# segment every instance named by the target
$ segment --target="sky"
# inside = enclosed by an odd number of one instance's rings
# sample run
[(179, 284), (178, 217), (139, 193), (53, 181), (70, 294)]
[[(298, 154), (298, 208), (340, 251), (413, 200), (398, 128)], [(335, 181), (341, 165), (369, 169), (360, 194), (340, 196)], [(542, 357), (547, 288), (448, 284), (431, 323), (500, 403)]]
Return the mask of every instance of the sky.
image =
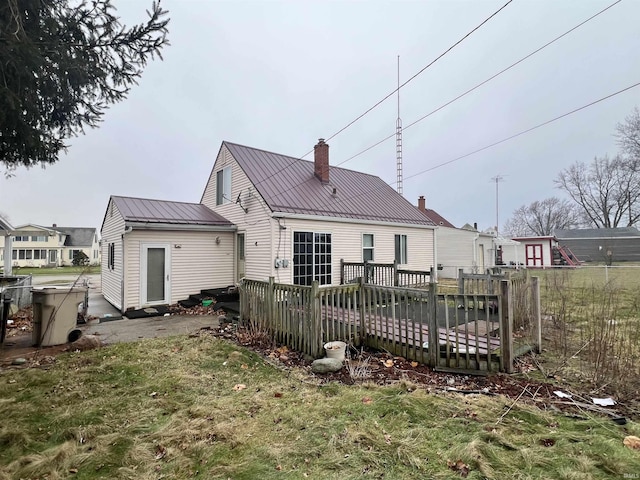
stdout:
[[(0, 177), (0, 209), (15, 227), (27, 223), (100, 228), (110, 194), (198, 203), (223, 140), (296, 157), (306, 155), (321, 138), (329, 138), (397, 88), (397, 59), (400, 55), (400, 80), (403, 84), (499, 9), (508, 0), (362, 1), (255, 1), (162, 0), (161, 5), (170, 12), (169, 45), (163, 52), (164, 60), (151, 62), (126, 100), (110, 107), (99, 127), (69, 140), (69, 150), (53, 166), (17, 170), (12, 178)], [(576, 162), (618, 153), (614, 127), (640, 105), (640, 86), (634, 88), (537, 129), (474, 154), (469, 154), (640, 82), (639, 0), (624, 0), (566, 36), (403, 132), (403, 195), (414, 205), (422, 194), (428, 205), (457, 226), (476, 222), (481, 230), (504, 224), (517, 207), (552, 196), (564, 196), (553, 184), (559, 172)], [(400, 116), (405, 127), (506, 68), (608, 6), (615, 0), (515, 0), (400, 90)], [(396, 146), (393, 138), (350, 160), (356, 154), (395, 133), (398, 98), (394, 95), (330, 141), (330, 164), (377, 175), (396, 188)], [(123, 23), (130, 25), (143, 21), (152, 0), (112, 0)], [(496, 203), (496, 176), (501, 176)]]

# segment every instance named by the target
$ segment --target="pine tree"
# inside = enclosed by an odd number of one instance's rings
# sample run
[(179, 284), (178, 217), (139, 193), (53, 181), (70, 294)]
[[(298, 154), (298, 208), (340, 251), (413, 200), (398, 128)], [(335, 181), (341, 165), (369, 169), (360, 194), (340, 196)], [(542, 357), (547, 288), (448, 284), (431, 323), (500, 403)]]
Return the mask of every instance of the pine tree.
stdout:
[(2, 0), (0, 4), (0, 163), (9, 171), (20, 166), (48, 165), (57, 162), (61, 151), (66, 149), (66, 139), (84, 132), (85, 127), (96, 127), (108, 106), (125, 99), (149, 60), (160, 56), (161, 49), (168, 44), (167, 33), (168, 17), (157, 2), (153, 3), (146, 22), (130, 27), (122, 25), (110, 0)]

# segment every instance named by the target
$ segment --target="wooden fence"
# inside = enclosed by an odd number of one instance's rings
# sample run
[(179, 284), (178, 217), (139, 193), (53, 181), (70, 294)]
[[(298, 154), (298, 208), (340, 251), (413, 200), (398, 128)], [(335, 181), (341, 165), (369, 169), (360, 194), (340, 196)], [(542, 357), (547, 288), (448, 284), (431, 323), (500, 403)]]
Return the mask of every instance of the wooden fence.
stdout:
[[(529, 279), (515, 282), (503, 278), (492, 293), (484, 292), (445, 294), (438, 293), (436, 282), (430, 282), (427, 288), (418, 289), (368, 284), (362, 278), (356, 283), (320, 288), (316, 282), (311, 286), (299, 286), (275, 283), (271, 277), (268, 283), (244, 279), (240, 288), (240, 320), (254, 329), (268, 333), (275, 341), (317, 358), (324, 355), (323, 346), (325, 342), (339, 340), (358, 346), (362, 345), (387, 351), (441, 369), (496, 371), (512, 372), (515, 354), (524, 352), (525, 348), (521, 345), (514, 351), (514, 339), (522, 329), (513, 330), (518, 306), (514, 302), (525, 288), (531, 288)], [(534, 299), (534, 295), (528, 292), (528, 299)], [(532, 343), (527, 336), (525, 344)]]

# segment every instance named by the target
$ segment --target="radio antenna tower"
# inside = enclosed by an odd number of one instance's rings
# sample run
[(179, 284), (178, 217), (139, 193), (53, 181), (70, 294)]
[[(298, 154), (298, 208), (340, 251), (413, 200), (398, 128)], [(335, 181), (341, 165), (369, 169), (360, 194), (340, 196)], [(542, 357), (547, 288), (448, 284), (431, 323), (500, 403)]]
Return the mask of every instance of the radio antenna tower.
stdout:
[(499, 183), (503, 181), (504, 177), (499, 174), (498, 174), (490, 179), (495, 182), (495, 186), (496, 216), (496, 236), (498, 236), (499, 232)]
[(396, 146), (397, 168), (397, 192), (401, 195), (403, 195), (403, 183), (402, 160), (402, 122), (400, 116), (400, 67), (399, 54), (397, 60), (397, 115), (398, 113), (396, 124)]

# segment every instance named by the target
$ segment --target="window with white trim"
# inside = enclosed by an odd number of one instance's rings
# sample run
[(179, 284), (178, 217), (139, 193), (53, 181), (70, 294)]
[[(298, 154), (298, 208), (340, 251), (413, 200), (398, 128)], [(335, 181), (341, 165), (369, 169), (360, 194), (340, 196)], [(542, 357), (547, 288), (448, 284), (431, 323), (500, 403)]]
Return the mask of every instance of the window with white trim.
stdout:
[(227, 166), (217, 172), (216, 185), (216, 205), (221, 205), (231, 203), (231, 175), (232, 171), (231, 166)]
[(395, 234), (395, 261), (399, 264), (407, 264), (408, 262), (407, 257), (408, 259), (407, 248), (407, 236), (403, 235)]
[(108, 243), (108, 269), (110, 270), (114, 270), (115, 264), (115, 243)]
[(362, 234), (362, 256), (363, 262), (368, 262), (366, 261), (373, 262), (374, 260), (374, 234)]
[(314, 280), (318, 281), (320, 285), (330, 285), (332, 281), (332, 256), (331, 233), (301, 232), (294, 232), (293, 243), (293, 283), (297, 285), (310, 285)]

